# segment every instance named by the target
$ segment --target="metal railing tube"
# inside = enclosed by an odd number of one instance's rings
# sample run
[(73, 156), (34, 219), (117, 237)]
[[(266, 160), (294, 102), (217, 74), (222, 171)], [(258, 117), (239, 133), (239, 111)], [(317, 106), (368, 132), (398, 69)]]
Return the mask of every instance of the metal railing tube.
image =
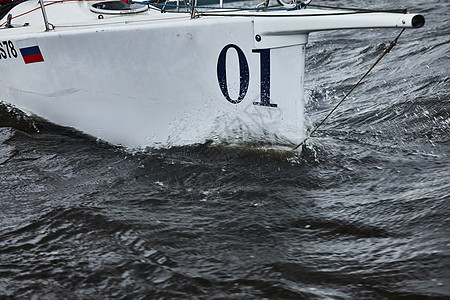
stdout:
[(47, 15), (46, 13), (45, 6), (43, 0), (39, 0), (40, 5), (43, 16), (44, 21), (45, 25), (46, 31), (48, 31), (52, 29), (50, 25), (51, 25), (48, 21)]

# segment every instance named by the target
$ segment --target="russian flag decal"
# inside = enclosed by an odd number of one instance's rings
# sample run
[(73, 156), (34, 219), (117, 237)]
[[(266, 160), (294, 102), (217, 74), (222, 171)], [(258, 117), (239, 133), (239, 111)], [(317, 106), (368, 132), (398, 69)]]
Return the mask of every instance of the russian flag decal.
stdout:
[(17, 41), (18, 46), (25, 63), (26, 64), (39, 62), (43, 62), (44, 60), (42, 54), (35, 38), (31, 38), (29, 39)]

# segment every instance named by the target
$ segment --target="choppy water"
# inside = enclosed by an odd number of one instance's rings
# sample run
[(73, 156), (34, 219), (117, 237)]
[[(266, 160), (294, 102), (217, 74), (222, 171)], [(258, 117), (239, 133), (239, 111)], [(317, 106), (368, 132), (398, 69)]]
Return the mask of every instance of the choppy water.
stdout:
[[(344, 1), (349, 6), (379, 8), (406, 7), (427, 17), (426, 27), (404, 33), (396, 47), (309, 142), (301, 155), (277, 151), (203, 145), (133, 154), (95, 141), (78, 133), (29, 118), (5, 106), (0, 106), (0, 299), (387, 299), (448, 299), (450, 295), (450, 139), (450, 74), (450, 1), (364, 1)], [(307, 123), (312, 128), (359, 78), (399, 31), (369, 30), (363, 32), (347, 31), (313, 34), (308, 48), (307, 103)], [(337, 1), (314, 1), (318, 4), (329, 4)]]

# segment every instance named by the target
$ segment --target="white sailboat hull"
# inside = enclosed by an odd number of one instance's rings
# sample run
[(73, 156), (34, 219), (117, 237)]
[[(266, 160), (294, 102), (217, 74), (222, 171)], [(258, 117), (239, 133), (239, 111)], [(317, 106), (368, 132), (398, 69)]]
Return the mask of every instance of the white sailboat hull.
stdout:
[[(256, 16), (206, 17), (191, 19), (187, 16), (177, 18), (154, 12), (127, 17), (121, 16), (99, 19), (97, 14), (83, 10), (83, 4), (65, 3), (77, 7), (72, 10), (80, 15), (71, 18), (56, 6), (48, 6), (48, 14), (55, 17), (55, 30), (45, 31), (37, 13), (31, 18), (33, 26), (15, 28), (0, 31), (0, 42), (6, 55), (0, 61), (0, 100), (60, 125), (71, 127), (113, 144), (134, 148), (177, 146), (215, 140), (229, 142), (254, 142), (259, 141), (281, 144), (295, 144), (304, 137), (303, 84), (307, 35), (313, 29), (302, 30), (305, 24), (293, 26), (300, 21), (289, 18), (280, 22), (285, 25), (277, 29), (276, 17), (261, 18)], [(26, 52), (20, 51), (30, 46), (42, 54), (42, 61), (27, 63)], [(71, 24), (74, 19), (84, 24)], [(327, 29), (322, 24), (318, 30)]]

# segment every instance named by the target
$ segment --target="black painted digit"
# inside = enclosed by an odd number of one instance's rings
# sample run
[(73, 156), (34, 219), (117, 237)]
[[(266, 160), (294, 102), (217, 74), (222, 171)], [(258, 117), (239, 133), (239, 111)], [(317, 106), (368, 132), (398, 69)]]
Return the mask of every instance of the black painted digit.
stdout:
[[(247, 60), (244, 53), (237, 45), (230, 44), (223, 48), (219, 56), (217, 64), (217, 75), (220, 88), (225, 98), (230, 102), (234, 104), (237, 104), (241, 102), (247, 94), (249, 82), (249, 69)], [(233, 99), (229, 96), (227, 83), (226, 60), (227, 51), (231, 48), (235, 49), (238, 55), (240, 71), (240, 82), (239, 95), (237, 99)]]
[(0, 42), (0, 60), (1, 58), (5, 59), (7, 58), (5, 50), (4, 50), (2, 45)]
[(8, 41), (8, 44), (11, 51), (12, 56), (15, 58), (17, 58), (18, 55), (16, 50), (15, 49), (14, 45), (12, 41)]
[(2, 43), (5, 47), (8, 54), (8, 57), (11, 58), (11, 55), (9, 50), (8, 43), (7, 41), (3, 41)]
[(277, 104), (270, 103), (270, 49), (256, 49), (251, 52), (260, 54), (260, 90), (261, 94), (260, 98), (260, 102), (253, 102), (254, 105), (266, 106), (271, 107), (277, 107)]

